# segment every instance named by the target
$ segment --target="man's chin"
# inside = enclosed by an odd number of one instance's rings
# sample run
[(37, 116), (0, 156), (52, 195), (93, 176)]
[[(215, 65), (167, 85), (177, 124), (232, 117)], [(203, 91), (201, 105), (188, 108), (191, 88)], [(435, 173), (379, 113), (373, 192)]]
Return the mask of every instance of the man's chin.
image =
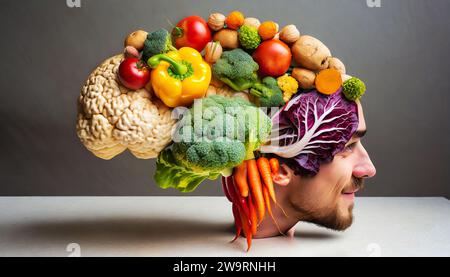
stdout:
[(342, 212), (338, 208), (329, 214), (321, 217), (311, 218), (308, 222), (330, 229), (338, 231), (344, 231), (352, 225), (353, 221), (353, 212), (352, 214), (353, 207), (352, 203), (348, 208), (348, 210)]

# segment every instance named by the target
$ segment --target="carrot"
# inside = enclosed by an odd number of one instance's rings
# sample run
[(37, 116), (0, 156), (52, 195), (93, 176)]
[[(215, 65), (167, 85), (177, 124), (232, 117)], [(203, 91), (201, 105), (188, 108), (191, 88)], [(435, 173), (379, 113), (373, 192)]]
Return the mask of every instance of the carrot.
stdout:
[(338, 70), (331, 68), (320, 71), (315, 80), (315, 85), (317, 90), (322, 93), (328, 95), (332, 94), (339, 90), (339, 89), (342, 85), (342, 79), (341, 74)]
[(250, 194), (249, 196), (248, 200), (249, 204), (250, 212), (251, 219), (250, 217), (251, 225), (251, 230), (253, 235), (255, 235), (257, 231), (258, 220), (256, 210), (253, 202), (253, 198)]
[(256, 161), (253, 159), (247, 161), (248, 179), (251, 192), (254, 197), (256, 209), (257, 209), (259, 218), (259, 222), (261, 222), (264, 218), (265, 212), (265, 208), (261, 181)]
[(232, 209), (235, 222), (236, 232), (236, 234), (234, 238), (231, 242), (231, 243), (235, 241), (240, 236), (242, 229), (242, 225), (240, 216), (238, 208), (235, 203), (234, 205), (233, 203)]
[(241, 198), (237, 192), (237, 190), (235, 187), (232, 176), (228, 176), (230, 177), (225, 177), (225, 182), (227, 189), (228, 192), (233, 204), (236, 204), (240, 211), (249, 215), (249, 212), (248, 205), (242, 201), (241, 202)]
[(277, 158), (271, 158), (269, 161), (272, 174), (277, 174), (279, 172), (279, 168), (280, 168), (279, 162)]
[(268, 187), (264, 187), (263, 189), (263, 193), (266, 204), (267, 209), (269, 214), (276, 226), (279, 232), (280, 233), (284, 235), (284, 234), (281, 230), (273, 214), (270, 202), (271, 199), (270, 198), (269, 192), (267, 188)]
[(264, 157), (260, 157), (257, 161), (257, 165), (262, 178), (264, 182), (265, 186), (268, 190), (273, 201), (276, 203), (275, 192), (274, 190), (272, 177), (270, 164), (268, 159)]
[(228, 189), (226, 185), (226, 177), (222, 176), (222, 189), (227, 199), (231, 202), (233, 202), (228, 191)]
[(240, 216), (242, 224), (242, 227), (247, 240), (247, 252), (250, 250), (252, 242), (252, 233), (248, 218), (243, 214), (241, 212)]
[(233, 176), (230, 176), (228, 180), (229, 180), (229, 186), (231, 197), (235, 199), (236, 200), (232, 203), (236, 203), (238, 206), (242, 214), (243, 212), (247, 218), (250, 218), (250, 210), (247, 202), (245, 198), (240, 195), (239, 194), (238, 190), (236, 187)]
[(278, 26), (275, 22), (271, 21), (266, 21), (261, 24), (258, 29), (258, 33), (262, 39), (263, 40), (267, 40), (271, 39), (275, 36), (278, 31)]
[(247, 197), (249, 193), (249, 191), (247, 179), (247, 166), (246, 161), (245, 161), (235, 168), (234, 180), (239, 190), (240, 195), (243, 197)]
[(243, 14), (241, 12), (237, 11), (232, 11), (227, 17), (225, 21), (227, 28), (231, 29), (236, 30), (241, 26), (243, 25), (245, 19)]

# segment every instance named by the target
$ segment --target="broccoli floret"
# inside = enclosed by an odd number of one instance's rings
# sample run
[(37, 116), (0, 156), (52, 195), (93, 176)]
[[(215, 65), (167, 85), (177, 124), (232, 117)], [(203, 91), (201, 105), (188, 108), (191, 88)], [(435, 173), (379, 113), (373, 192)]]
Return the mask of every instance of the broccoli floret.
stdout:
[(238, 34), (240, 45), (245, 49), (250, 51), (256, 49), (259, 45), (261, 43), (261, 39), (256, 28), (251, 26), (243, 25), (239, 30), (239, 34)]
[(176, 49), (173, 47), (170, 33), (162, 28), (148, 34), (146, 39), (144, 43), (144, 47), (142, 55), (142, 59), (146, 62), (151, 57), (155, 55), (165, 53)]
[(366, 87), (363, 81), (355, 77), (353, 77), (345, 82), (344, 81), (343, 88), (343, 92), (346, 98), (351, 101), (354, 101), (358, 99), (365, 93)]
[(174, 134), (177, 138), (170, 149), (170, 153), (166, 151), (161, 152), (157, 162), (157, 170), (155, 174), (155, 179), (158, 185), (164, 188), (173, 187), (181, 191), (192, 191), (200, 183), (207, 178), (214, 180), (222, 174), (228, 173), (245, 159), (253, 157), (253, 153), (262, 143), (266, 141), (271, 131), (271, 120), (262, 110), (242, 98), (227, 98), (216, 95), (212, 95), (196, 101), (192, 107), (183, 114), (183, 118), (177, 123)]
[(229, 86), (236, 91), (241, 91), (250, 88), (257, 80), (257, 73), (256, 73), (259, 68), (258, 64), (256, 63), (250, 55), (243, 50), (239, 48), (233, 50), (224, 52), (221, 57), (213, 66), (213, 72), (214, 76)]
[(277, 80), (272, 77), (265, 77), (261, 83), (255, 83), (250, 90), (250, 94), (251, 94), (257, 97), (256, 102), (259, 106), (264, 107), (276, 107), (284, 105), (285, 103), (281, 89), (278, 87)]
[(229, 168), (232, 168), (240, 164), (244, 160), (246, 152), (245, 150), (245, 146), (241, 141), (227, 139), (217, 140), (209, 140), (205, 139), (193, 144), (188, 144), (184, 142), (174, 144), (172, 148), (175, 158), (181, 161), (181, 164), (187, 168), (196, 172), (204, 173), (205, 172), (210, 172), (219, 173)]

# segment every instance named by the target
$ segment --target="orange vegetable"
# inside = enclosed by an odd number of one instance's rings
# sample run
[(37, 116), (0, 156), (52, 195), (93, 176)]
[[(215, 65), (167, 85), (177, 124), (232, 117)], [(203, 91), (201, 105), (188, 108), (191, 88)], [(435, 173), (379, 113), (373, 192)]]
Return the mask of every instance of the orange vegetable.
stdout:
[(267, 209), (268, 212), (271, 217), (273, 218), (273, 213), (271, 207), (270, 200), (270, 196), (267, 188), (265, 186), (263, 189), (263, 194), (265, 202)]
[(253, 159), (247, 161), (248, 179), (251, 192), (254, 198), (254, 203), (258, 212), (259, 220), (260, 223), (264, 218), (265, 212), (265, 208), (261, 182), (260, 175), (258, 170), (256, 161)]
[(227, 17), (225, 21), (227, 28), (231, 29), (236, 30), (241, 26), (243, 25), (245, 19), (243, 14), (241, 12), (237, 11), (232, 11)]
[(250, 211), (251, 230), (253, 235), (255, 235), (257, 231), (258, 220), (256, 210), (254, 205), (252, 196), (250, 194), (248, 199)]
[(242, 227), (247, 240), (247, 244), (248, 248), (247, 247), (247, 252), (250, 250), (252, 242), (252, 231), (250, 226), (248, 222), (248, 220), (245, 215), (241, 213), (240, 216), (242, 224)]
[(244, 162), (235, 168), (234, 179), (235, 182), (238, 188), (239, 192), (242, 197), (247, 197), (249, 193), (249, 189), (247, 179), (247, 164), (245, 160)]
[(274, 190), (272, 177), (270, 164), (268, 159), (264, 157), (260, 157), (257, 161), (257, 165), (263, 181), (264, 181), (265, 187), (268, 189), (270, 196), (274, 202), (275, 203), (276, 203), (275, 192)]
[(269, 160), (271, 171), (273, 175), (278, 173), (280, 165), (279, 166), (279, 162), (277, 158), (272, 158)]
[(342, 79), (341, 74), (338, 70), (331, 68), (320, 71), (315, 80), (315, 85), (317, 90), (322, 93), (328, 95), (332, 94), (339, 90), (339, 89), (342, 85)]
[(271, 39), (277, 34), (278, 30), (278, 26), (275, 22), (271, 21), (266, 21), (261, 24), (258, 29), (258, 33), (263, 40), (267, 40)]
[(270, 198), (268, 189), (265, 186), (263, 189), (263, 193), (265, 201), (267, 208), (269, 214), (276, 226), (279, 232), (284, 235), (284, 234), (281, 230), (273, 214), (270, 202)]
[(242, 225), (240, 216), (239, 211), (239, 210), (236, 204), (233, 204), (232, 207), (233, 214), (235, 221), (236, 233), (235, 238), (230, 242), (234, 242), (240, 235), (242, 230)]

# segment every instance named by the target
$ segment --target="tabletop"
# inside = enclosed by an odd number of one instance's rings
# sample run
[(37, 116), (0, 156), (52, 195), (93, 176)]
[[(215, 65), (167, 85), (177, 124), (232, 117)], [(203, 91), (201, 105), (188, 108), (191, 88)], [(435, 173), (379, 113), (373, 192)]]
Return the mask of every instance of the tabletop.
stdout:
[(354, 213), (355, 219), (353, 225), (344, 232), (332, 231), (309, 223), (299, 222), (294, 237), (278, 237), (254, 240), (251, 251), (247, 254), (245, 238), (240, 238), (234, 243), (228, 243), (233, 237), (233, 222), (230, 204), (225, 197), (0, 197), (0, 256), (203, 256), (237, 256), (241, 257), (266, 256), (450, 256), (450, 201), (441, 197), (421, 198), (376, 198), (364, 197), (356, 198)]

